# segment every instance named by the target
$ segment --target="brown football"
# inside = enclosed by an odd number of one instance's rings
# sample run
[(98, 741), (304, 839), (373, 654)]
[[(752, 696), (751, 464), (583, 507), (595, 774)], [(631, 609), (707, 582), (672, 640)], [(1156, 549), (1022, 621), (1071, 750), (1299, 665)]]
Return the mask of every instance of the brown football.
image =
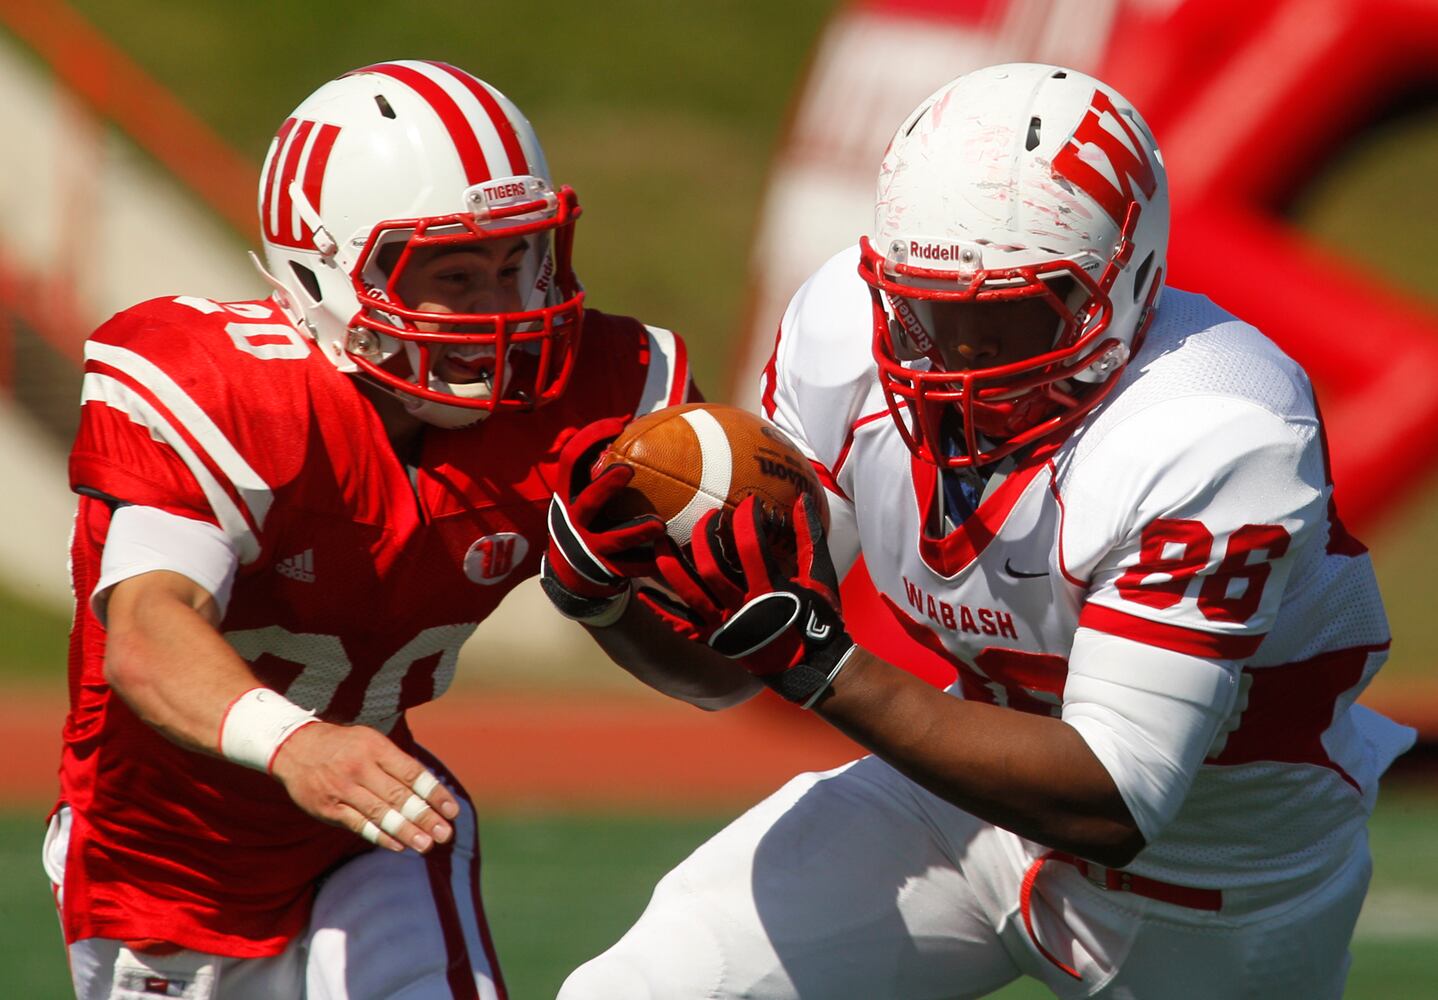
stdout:
[(633, 420), (596, 461), (594, 473), (618, 461), (634, 467), (635, 476), (604, 513), (619, 520), (654, 513), (665, 522), (669, 536), (681, 545), (687, 545), (695, 522), (708, 510), (721, 509), (726, 519), (743, 499), (756, 494), (772, 519), (783, 524), (801, 493), (816, 497), (825, 526), (828, 522), (827, 503), (814, 468), (788, 436), (762, 417), (735, 407), (709, 403), (695, 403), (670, 407)]

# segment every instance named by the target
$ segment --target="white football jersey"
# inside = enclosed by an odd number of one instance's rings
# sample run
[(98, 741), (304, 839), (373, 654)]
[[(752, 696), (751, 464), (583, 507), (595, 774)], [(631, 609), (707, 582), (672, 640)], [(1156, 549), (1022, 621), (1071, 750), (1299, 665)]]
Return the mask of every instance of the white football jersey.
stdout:
[(1070, 434), (994, 471), (977, 511), (955, 526), (945, 520), (936, 467), (914, 459), (895, 428), (874, 371), (870, 290), (857, 275), (857, 247), (833, 257), (798, 291), (786, 312), (762, 389), (765, 412), (808, 452), (830, 490), (836, 516), (830, 544), (841, 569), (860, 549), (877, 590), (911, 635), (944, 655), (959, 671), (953, 694), (1062, 718), (1078, 730), (1110, 772), (1148, 843), (1129, 870), (1175, 883), (1216, 888), (1261, 885), (1318, 872), (1348, 847), (1372, 810), (1379, 774), (1413, 742), (1414, 732), (1353, 703), (1385, 658), (1390, 636), (1366, 549), (1345, 532), (1334, 511), (1321, 425), (1306, 374), (1262, 335), (1202, 297), (1168, 288), (1145, 341), (1108, 398)]

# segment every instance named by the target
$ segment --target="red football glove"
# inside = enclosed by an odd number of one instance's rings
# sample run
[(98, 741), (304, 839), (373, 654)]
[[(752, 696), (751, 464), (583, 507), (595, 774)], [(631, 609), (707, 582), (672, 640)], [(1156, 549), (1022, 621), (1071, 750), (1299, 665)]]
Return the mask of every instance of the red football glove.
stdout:
[[(714, 555), (721, 543), (715, 540), (705, 544), (704, 539), (712, 532), (717, 540), (719, 520), (717, 509), (702, 515), (693, 528), (692, 537), (700, 542), (685, 552), (667, 536), (656, 543), (654, 573), (669, 589), (669, 594), (651, 587), (639, 587), (635, 597), (681, 636), (695, 642), (707, 643), (711, 635), (725, 620), (727, 607), (743, 604), (743, 593), (716, 561)], [(716, 598), (711, 588), (721, 595)]]
[(564, 447), (559, 458), (558, 488), (552, 498), (548, 513), (549, 546), (541, 564), (541, 587), (562, 615), (596, 628), (613, 624), (623, 613), (631, 593), (631, 577), (653, 573), (654, 543), (666, 534), (662, 520), (651, 515), (619, 523), (599, 525), (599, 516), (607, 504), (633, 478), (633, 469), (623, 464), (611, 465), (591, 481), (589, 471), (602, 449), (620, 433), (626, 422), (615, 417), (582, 428)]
[[(691, 561), (662, 548), (655, 562), (661, 577), (686, 605), (697, 638), (704, 638), (713, 649), (741, 663), (787, 700), (809, 707), (823, 694), (855, 645), (842, 624), (837, 576), (828, 552), (818, 506), (804, 497), (796, 503), (791, 523), (798, 559), (795, 573), (780, 569), (763, 509), (752, 496), (741, 503), (733, 516), (732, 544), (735, 560), (726, 560), (716, 512), (705, 516), (696, 526), (691, 543)], [(730, 568), (737, 559), (738, 573)]]

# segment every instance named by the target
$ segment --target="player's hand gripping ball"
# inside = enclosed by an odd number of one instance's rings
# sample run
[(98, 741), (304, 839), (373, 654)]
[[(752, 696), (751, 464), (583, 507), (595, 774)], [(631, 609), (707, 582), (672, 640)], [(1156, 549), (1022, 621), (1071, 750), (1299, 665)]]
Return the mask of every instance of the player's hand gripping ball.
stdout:
[(828, 512), (824, 491), (810, 462), (785, 433), (760, 416), (735, 407), (696, 402), (667, 408), (632, 421), (598, 458), (594, 475), (617, 461), (635, 469), (632, 481), (605, 507), (605, 515), (620, 521), (653, 513), (664, 521), (669, 537), (680, 546), (688, 546), (695, 523), (709, 510), (720, 510), (725, 534), (734, 510), (748, 496), (755, 495), (775, 529), (772, 534), (778, 559), (793, 563), (793, 532), (787, 524), (799, 495), (808, 495), (819, 504), (821, 518), (827, 528)]

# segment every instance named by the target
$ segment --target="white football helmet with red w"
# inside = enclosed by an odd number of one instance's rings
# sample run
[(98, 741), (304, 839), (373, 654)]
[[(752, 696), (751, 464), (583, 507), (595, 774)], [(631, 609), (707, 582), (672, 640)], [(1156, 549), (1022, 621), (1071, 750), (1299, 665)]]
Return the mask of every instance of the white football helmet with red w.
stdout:
[[(437, 62), (399, 61), (370, 65), (325, 84), (297, 107), (274, 137), (261, 175), (259, 210), (267, 274), (292, 318), (314, 336), (328, 358), (342, 371), (361, 373), (400, 397), (415, 415), (438, 426), (464, 426), (495, 410), (528, 409), (552, 400), (564, 391), (577, 349), (584, 293), (571, 268), (573, 225), (580, 212), (573, 190), (553, 187), (542, 150), (529, 122), (501, 92), (463, 70)], [(519, 278), (521, 311), (479, 314), (422, 312), (401, 301), (394, 290), (414, 251), (430, 246), (461, 246), (517, 237), (529, 240)], [(456, 352), (461, 359), (494, 358), (493, 371), (472, 384), (445, 383), (431, 373), (440, 351)]]
[[(952, 81), (921, 104), (901, 125), (882, 161), (873, 234), (862, 239), (860, 273), (871, 286), (875, 321), (874, 351), (883, 389), (900, 432), (918, 457), (951, 468), (988, 464), (1076, 422), (1102, 400), (1143, 336), (1161, 289), (1170, 227), (1166, 171), (1153, 137), (1135, 109), (1113, 89), (1086, 74), (1052, 65), (1005, 64), (981, 69)], [(934, 303), (1001, 301), (1040, 296), (1056, 310), (1055, 333), (1050, 351), (1001, 367), (948, 370), (934, 344)]]

